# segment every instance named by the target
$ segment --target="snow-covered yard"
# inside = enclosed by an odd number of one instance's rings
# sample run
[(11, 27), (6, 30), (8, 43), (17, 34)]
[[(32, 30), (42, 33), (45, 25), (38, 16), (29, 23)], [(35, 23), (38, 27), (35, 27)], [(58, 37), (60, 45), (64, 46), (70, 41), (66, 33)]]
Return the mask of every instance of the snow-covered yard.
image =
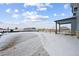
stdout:
[(44, 39), (41, 40), (44, 46), (48, 53), (52, 56), (79, 56), (79, 39), (76, 38), (78, 37), (66, 35), (61, 34), (57, 34), (51, 33), (52, 34), (47, 33), (43, 33), (41, 34)]
[[(52, 33), (46, 33), (46, 32), (22, 32), (17, 35), (17, 37), (15, 38), (17, 40), (15, 45), (13, 47), (4, 50), (6, 50), (0, 51), (0, 55), (2, 55), (2, 56), (11, 56), (12, 55), (12, 56), (17, 56), (18, 55), (18, 56), (40, 56), (41, 55), (41, 56), (79, 56), (79, 39), (76, 38), (75, 36), (63, 35), (62, 34), (56, 34), (52, 32)], [(14, 38), (12, 38), (13, 40)], [(18, 38), (19, 40), (17, 40)]]
[[(34, 33), (28, 32), (22, 32), (18, 33), (7, 34), (9, 35), (6, 34), (4, 35), (7, 35), (9, 37), (10, 35), (10, 39), (12, 39), (8, 41), (16, 40), (15, 43), (15, 45), (10, 48), (6, 49), (2, 51), (0, 51), (0, 55), (3, 56), (48, 56), (49, 55), (45, 49), (44, 48), (41, 42), (41, 38), (39, 38), (38, 34), (33, 32)], [(8, 38), (6, 36), (3, 38)], [(6, 43), (8, 42), (4, 42), (2, 43)], [(2, 41), (3, 41), (3, 40), (2, 39)], [(7, 40), (6, 39), (6, 41), (7, 41)], [(5, 46), (5, 45), (4, 44), (4, 46)]]

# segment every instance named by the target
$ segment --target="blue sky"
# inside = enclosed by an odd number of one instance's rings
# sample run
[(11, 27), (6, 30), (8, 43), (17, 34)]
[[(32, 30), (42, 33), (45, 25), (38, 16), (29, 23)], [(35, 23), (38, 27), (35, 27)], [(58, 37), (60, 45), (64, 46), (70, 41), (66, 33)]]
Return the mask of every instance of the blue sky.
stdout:
[[(53, 21), (65, 18), (73, 16), (72, 15), (70, 4), (62, 3), (9, 3), (11, 4), (7, 3), (1, 3), (0, 6), (0, 22), (6, 23), (9, 24), (16, 24), (17, 26), (24, 27), (39, 27), (40, 29), (40, 27), (44, 28), (44, 27), (48, 28), (52, 28), (54, 26), (54, 22)], [(4, 26), (5, 28), (5, 25)]]

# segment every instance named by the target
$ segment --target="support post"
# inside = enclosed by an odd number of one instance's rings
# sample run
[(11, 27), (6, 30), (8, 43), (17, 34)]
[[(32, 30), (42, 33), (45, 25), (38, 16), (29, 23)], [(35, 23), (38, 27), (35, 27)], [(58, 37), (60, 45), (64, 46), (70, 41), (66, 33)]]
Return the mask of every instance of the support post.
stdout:
[(59, 33), (60, 31), (60, 22), (59, 24)]
[(71, 36), (76, 35), (76, 31), (75, 33), (76, 29), (76, 24), (77, 23), (73, 22), (71, 24), (71, 35), (73, 35)]
[(56, 28), (55, 32), (57, 35), (57, 21), (56, 24)]

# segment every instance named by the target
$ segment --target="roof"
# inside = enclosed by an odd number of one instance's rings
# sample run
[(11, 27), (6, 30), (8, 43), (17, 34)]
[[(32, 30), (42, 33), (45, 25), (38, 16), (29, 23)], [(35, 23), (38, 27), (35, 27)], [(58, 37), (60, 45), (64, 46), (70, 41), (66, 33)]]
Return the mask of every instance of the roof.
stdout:
[(1, 30), (5, 30), (7, 29), (1, 28), (0, 29)]
[(55, 22), (62, 21), (74, 19), (76, 19), (76, 16), (72, 16), (74, 17), (65, 18), (60, 20), (56, 20)]

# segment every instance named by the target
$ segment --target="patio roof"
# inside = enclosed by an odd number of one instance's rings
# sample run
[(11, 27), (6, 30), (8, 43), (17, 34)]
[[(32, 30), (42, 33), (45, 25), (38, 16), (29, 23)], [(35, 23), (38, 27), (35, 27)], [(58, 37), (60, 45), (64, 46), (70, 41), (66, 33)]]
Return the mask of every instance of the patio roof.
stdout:
[(54, 21), (61, 24), (70, 23), (71, 23), (73, 19), (74, 21), (76, 18), (76, 16), (74, 16), (72, 17), (66, 18), (59, 20)]

